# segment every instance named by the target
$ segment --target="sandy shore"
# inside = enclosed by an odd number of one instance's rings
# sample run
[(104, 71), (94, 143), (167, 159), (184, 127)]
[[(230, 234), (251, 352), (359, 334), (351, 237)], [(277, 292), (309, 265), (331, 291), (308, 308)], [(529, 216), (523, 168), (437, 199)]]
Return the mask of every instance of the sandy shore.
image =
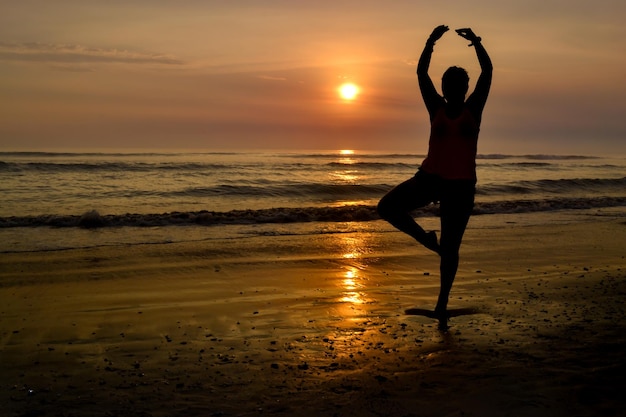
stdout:
[(0, 399), (2, 416), (248, 416), (254, 415), (353, 416), (623, 416), (626, 375), (626, 224), (621, 220), (600, 218), (582, 223), (470, 229), (466, 235), (458, 278), (452, 293), (450, 307), (461, 314), (451, 319), (449, 332), (438, 331), (436, 321), (423, 315), (405, 315), (408, 308), (431, 309), (438, 290), (437, 258), (414, 245), (399, 233), (349, 233), (125, 246), (0, 255)]

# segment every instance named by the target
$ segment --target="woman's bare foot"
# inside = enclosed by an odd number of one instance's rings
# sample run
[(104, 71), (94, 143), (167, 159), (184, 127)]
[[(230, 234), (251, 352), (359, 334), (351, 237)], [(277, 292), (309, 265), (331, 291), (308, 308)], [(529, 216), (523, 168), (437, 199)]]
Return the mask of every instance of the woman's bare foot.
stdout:
[(449, 315), (449, 314), (446, 309), (444, 309), (436, 308), (434, 312), (434, 317), (439, 321), (438, 328), (440, 330), (445, 331), (449, 329), (448, 323)]
[(433, 231), (429, 231), (431, 232), (425, 232), (425, 234), (419, 239), (418, 240), (423, 246), (435, 252), (435, 253), (440, 254), (440, 246), (437, 241), (437, 236), (435, 232)]

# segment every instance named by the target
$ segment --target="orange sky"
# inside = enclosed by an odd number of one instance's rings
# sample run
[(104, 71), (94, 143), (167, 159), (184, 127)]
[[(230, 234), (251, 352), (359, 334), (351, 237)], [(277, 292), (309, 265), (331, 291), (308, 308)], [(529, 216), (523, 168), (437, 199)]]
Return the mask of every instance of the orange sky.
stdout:
[[(501, 2), (493, 0), (424, 2), (336, 1), (298, 2), (284, 0), (246, 1), (48, 1), (4, 2), (0, 19), (0, 150), (104, 149), (287, 149), (328, 150), (349, 148), (381, 151), (426, 152), (428, 123), (415, 78), (415, 65), (424, 43), (434, 26), (471, 27), (481, 36), (495, 67), (491, 96), (484, 113), (479, 152), (490, 153), (626, 154), (626, 30), (622, 21), (626, 14), (626, 2), (599, 0)], [(450, 30), (436, 46), (430, 73), (437, 86), (443, 70), (451, 65), (465, 66), (474, 81), (479, 71), (472, 47)], [(355, 101), (345, 102), (336, 91), (345, 80), (358, 84), (361, 90)]]

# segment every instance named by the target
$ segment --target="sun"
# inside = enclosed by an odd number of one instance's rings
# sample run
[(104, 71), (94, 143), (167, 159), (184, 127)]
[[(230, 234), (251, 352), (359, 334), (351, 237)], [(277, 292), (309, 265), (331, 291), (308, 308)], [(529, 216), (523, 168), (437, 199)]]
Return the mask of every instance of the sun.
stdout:
[(358, 86), (352, 83), (344, 83), (338, 88), (339, 96), (345, 100), (354, 100), (357, 96), (359, 94), (360, 90)]

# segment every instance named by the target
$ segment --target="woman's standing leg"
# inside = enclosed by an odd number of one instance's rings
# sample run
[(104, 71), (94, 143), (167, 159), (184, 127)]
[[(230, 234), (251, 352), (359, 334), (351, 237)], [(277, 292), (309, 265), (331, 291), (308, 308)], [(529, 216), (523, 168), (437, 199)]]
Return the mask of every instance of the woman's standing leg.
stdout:
[(440, 204), (441, 226), (440, 253), (441, 257), (440, 268), (440, 278), (441, 282), (440, 291), (435, 311), (440, 321), (440, 327), (447, 328), (447, 308), (449, 296), (456, 274), (459, 262), (459, 252), (463, 236), (471, 214), (474, 204), (475, 187), (473, 182), (461, 181), (450, 181), (445, 184)]

